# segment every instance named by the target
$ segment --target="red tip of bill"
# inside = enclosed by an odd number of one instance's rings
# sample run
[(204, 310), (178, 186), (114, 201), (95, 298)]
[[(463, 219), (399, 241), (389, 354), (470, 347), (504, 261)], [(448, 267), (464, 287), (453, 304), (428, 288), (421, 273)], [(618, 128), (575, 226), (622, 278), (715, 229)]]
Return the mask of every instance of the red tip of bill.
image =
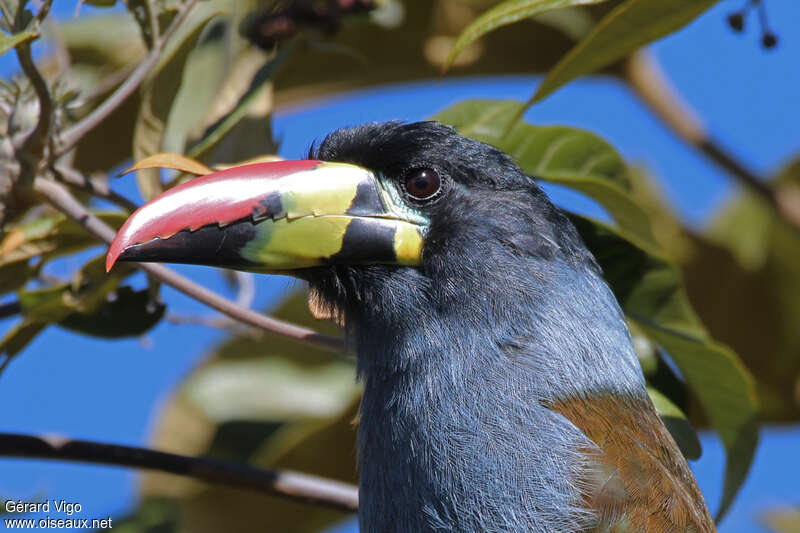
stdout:
[(195, 230), (211, 224), (226, 225), (250, 216), (253, 210), (269, 191), (269, 187), (264, 187), (263, 180), (277, 179), (298, 172), (315, 169), (321, 162), (314, 160), (280, 161), (243, 165), (196, 178), (166, 191), (141, 207), (128, 218), (110, 245), (106, 260), (106, 271), (109, 272), (126, 248), (158, 238), (167, 238), (183, 230)]

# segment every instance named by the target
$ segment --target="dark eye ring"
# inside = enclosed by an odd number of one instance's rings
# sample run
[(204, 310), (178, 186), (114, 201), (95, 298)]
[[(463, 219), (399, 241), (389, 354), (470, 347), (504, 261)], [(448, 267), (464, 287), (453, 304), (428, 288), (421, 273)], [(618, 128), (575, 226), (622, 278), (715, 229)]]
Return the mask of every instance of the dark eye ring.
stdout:
[(438, 173), (434, 170), (430, 168), (415, 168), (406, 173), (405, 182), (405, 190), (411, 197), (417, 200), (428, 200), (436, 196), (441, 191), (441, 180)]

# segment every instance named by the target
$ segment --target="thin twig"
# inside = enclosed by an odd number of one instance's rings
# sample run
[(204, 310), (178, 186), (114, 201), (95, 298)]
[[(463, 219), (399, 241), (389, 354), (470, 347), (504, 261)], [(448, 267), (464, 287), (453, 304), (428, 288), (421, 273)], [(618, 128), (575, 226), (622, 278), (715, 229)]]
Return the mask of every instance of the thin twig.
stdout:
[[(345, 345), (341, 339), (324, 335), (303, 327), (283, 321), (243, 308), (182, 276), (160, 264), (142, 263), (138, 266), (162, 282), (226, 315), (248, 325), (326, 350), (337, 352), (344, 351)], [(83, 226), (91, 234), (107, 244), (111, 243), (115, 235), (115, 231), (99, 219), (95, 217), (61, 185), (54, 181), (42, 178), (36, 178), (33, 189), (40, 194), (54, 207)]]
[(165, 44), (180, 25), (195, 4), (197, 0), (190, 0), (175, 17), (166, 32), (154, 43), (153, 47), (145, 58), (124, 82), (99, 106), (83, 119), (66, 130), (61, 134), (56, 156), (60, 156), (72, 149), (88, 132), (92, 130), (106, 118), (116, 109), (138, 88), (158, 62)]
[(329, 507), (348, 512), (356, 512), (358, 507), (358, 491), (356, 487), (346, 483), (297, 472), (259, 469), (243, 464), (208, 458), (178, 455), (144, 448), (54, 437), (6, 433), (0, 433), (0, 456), (63, 460), (129, 467), (153, 470), (191, 477), (210, 483), (272, 494), (286, 498)]
[(132, 212), (139, 208), (137, 204), (111, 189), (106, 181), (93, 180), (85, 176), (77, 170), (71, 167), (53, 166), (51, 169), (52, 173), (61, 181), (73, 187), (79, 188), (96, 196), (110, 201), (128, 211)]
[(768, 202), (780, 216), (796, 229), (800, 231), (800, 217), (797, 206), (792, 205), (785, 199), (781, 197), (781, 191), (771, 188), (767, 181), (750, 170), (734, 156), (712, 139), (703, 123), (676, 92), (664, 73), (650, 54), (645, 51), (639, 51), (630, 55), (625, 62), (624, 76), (627, 82), (636, 93), (665, 124), (684, 141), (693, 146), (753, 192)]

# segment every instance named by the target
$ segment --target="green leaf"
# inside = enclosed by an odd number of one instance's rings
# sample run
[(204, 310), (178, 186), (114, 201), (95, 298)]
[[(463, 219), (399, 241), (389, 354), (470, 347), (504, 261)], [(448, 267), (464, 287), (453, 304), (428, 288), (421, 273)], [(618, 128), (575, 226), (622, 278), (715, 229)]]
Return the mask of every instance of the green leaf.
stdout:
[(0, 12), (2, 12), (2, 17), (0, 17), (0, 27), (4, 31), (10, 33), (14, 33), (15, 31), (24, 30), (33, 19), (33, 15), (31, 11), (25, 8), (29, 0), (0, 0)]
[[(39, 218), (12, 228), (0, 244), (0, 274), (6, 273), (5, 267), (20, 268), (15, 264), (23, 261), (26, 265), (31, 259), (40, 257), (43, 262), (62, 256), (71, 254), (99, 244), (82, 226), (62, 215), (53, 215)], [(118, 230), (127, 218), (127, 214), (116, 212), (94, 212), (96, 217)]]
[[(734, 347), (757, 378), (762, 419), (766, 422), (788, 423), (798, 420), (800, 409), (797, 393), (800, 376), (800, 296), (800, 240), (795, 229), (775, 213), (774, 208), (758, 195), (743, 190), (728, 201), (715, 215), (705, 235), (691, 234), (691, 253), (687, 255), (685, 267), (687, 287), (696, 308), (713, 335)], [(797, 194), (800, 183), (800, 158), (786, 166), (769, 181), (779, 197), (787, 199)]]
[[(197, 6), (169, 42), (152, 74), (144, 81), (141, 92), (142, 102), (134, 129), (133, 151), (134, 161), (164, 151), (163, 143), (167, 120), (179, 89), (188, 57), (195, 46), (205, 25), (215, 16), (221, 12), (220, 8), (209, 2), (204, 2)], [(162, 191), (159, 169), (145, 169), (137, 171), (137, 180), (141, 194), (147, 201)]]
[(600, 3), (607, 0), (506, 0), (487, 11), (477, 18), (462, 31), (442, 66), (442, 72), (447, 71), (460, 53), (468, 46), (486, 34), (497, 29), (540, 14), (555, 10), (576, 6)]
[(647, 391), (660, 418), (678, 445), (685, 458), (691, 460), (698, 460), (702, 454), (702, 447), (696, 432), (684, 413), (664, 395), (660, 391), (648, 386)]
[(618, 153), (603, 139), (585, 130), (562, 126), (537, 126), (515, 120), (522, 109), (522, 103), (515, 101), (469, 100), (450, 107), (433, 117), (441, 122), (455, 126), (460, 133), (495, 146), (512, 156), (525, 172), (539, 179), (571, 188), (587, 195), (605, 208), (620, 226), (632, 233), (640, 240), (650, 246), (656, 246), (649, 218), (645, 211), (635, 202), (630, 194), (630, 184), (627, 167)]
[(239, 361), (222, 360), (212, 363), (192, 375), (184, 387), (184, 392), (191, 403), (209, 418), (217, 422), (240, 420), (279, 421), (314, 418), (323, 419), (335, 416), (340, 413), (357, 397), (359, 389), (355, 382), (353, 365), (343, 362), (331, 362), (323, 366), (307, 367), (294, 362), (288, 357), (263, 357)]
[(7, 332), (0, 341), (0, 356), (4, 356), (5, 358), (0, 357), (0, 369), (4, 368), (8, 361), (19, 353), (40, 333), (47, 327), (47, 324), (37, 323), (22, 321)]
[(720, 436), (727, 453), (722, 500), (717, 515), (718, 519), (725, 514), (744, 480), (752, 462), (758, 440), (758, 402), (752, 377), (733, 351), (709, 337), (691, 308), (679, 272), (676, 267), (657, 253), (634, 244), (635, 238), (596, 221), (573, 215), (572, 219), (584, 241), (595, 256), (624, 311), (640, 330), (669, 354), (678, 367), (702, 405), (711, 423)]
[(796, 533), (800, 532), (800, 507), (787, 506), (774, 508), (762, 513), (760, 521), (768, 528), (776, 533)]
[[(141, 335), (153, 328), (162, 318), (167, 307), (162, 303), (152, 301), (152, 296), (147, 289), (136, 291), (126, 285), (118, 288), (107, 295), (105, 300), (89, 313), (72, 313), (58, 323), (60, 327), (76, 332), (100, 338), (121, 338)], [(112, 294), (113, 298), (109, 299)]]
[(16, 46), (22, 43), (28, 42), (35, 39), (39, 36), (39, 33), (34, 31), (24, 31), (10, 36), (0, 36), (0, 55), (4, 54)]
[(189, 157), (196, 158), (201, 156), (214, 146), (237, 124), (245, 117), (254, 101), (262, 94), (265, 88), (294, 50), (294, 45), (285, 47), (272, 59), (257, 71), (252, 80), (248, 89), (240, 98), (231, 112), (218, 122), (210, 127), (203, 137), (188, 152)]
[(560, 87), (578, 76), (595, 71), (610, 64), (642, 46), (680, 29), (715, 4), (719, 0), (626, 0), (601, 19), (590, 33), (583, 38), (577, 45), (552, 68), (529, 101), (530, 104), (540, 101)]
[(35, 273), (35, 269), (29, 265), (27, 261), (16, 261), (4, 265), (0, 265), (0, 296), (8, 292), (21, 289)]

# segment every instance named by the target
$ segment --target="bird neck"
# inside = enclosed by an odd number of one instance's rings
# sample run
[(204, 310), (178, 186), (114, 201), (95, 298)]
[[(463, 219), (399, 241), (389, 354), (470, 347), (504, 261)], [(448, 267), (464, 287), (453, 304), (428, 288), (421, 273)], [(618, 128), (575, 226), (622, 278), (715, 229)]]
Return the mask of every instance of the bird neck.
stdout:
[(644, 382), (620, 308), (604, 281), (594, 270), (551, 265), (546, 273), (540, 264), (535, 276), (484, 275), (447, 281), (437, 288), (429, 287), (418, 298), (398, 298), (376, 322), (359, 324), (356, 330), (359, 370), (365, 385), (359, 431), (362, 502), (361, 520), (364, 530), (421, 531), (452, 528), (456, 530), (555, 531), (568, 520), (578, 523), (586, 519), (577, 482), (587, 459), (581, 451), (592, 447), (583, 434), (549, 407), (557, 401), (596, 393), (645, 396)]

